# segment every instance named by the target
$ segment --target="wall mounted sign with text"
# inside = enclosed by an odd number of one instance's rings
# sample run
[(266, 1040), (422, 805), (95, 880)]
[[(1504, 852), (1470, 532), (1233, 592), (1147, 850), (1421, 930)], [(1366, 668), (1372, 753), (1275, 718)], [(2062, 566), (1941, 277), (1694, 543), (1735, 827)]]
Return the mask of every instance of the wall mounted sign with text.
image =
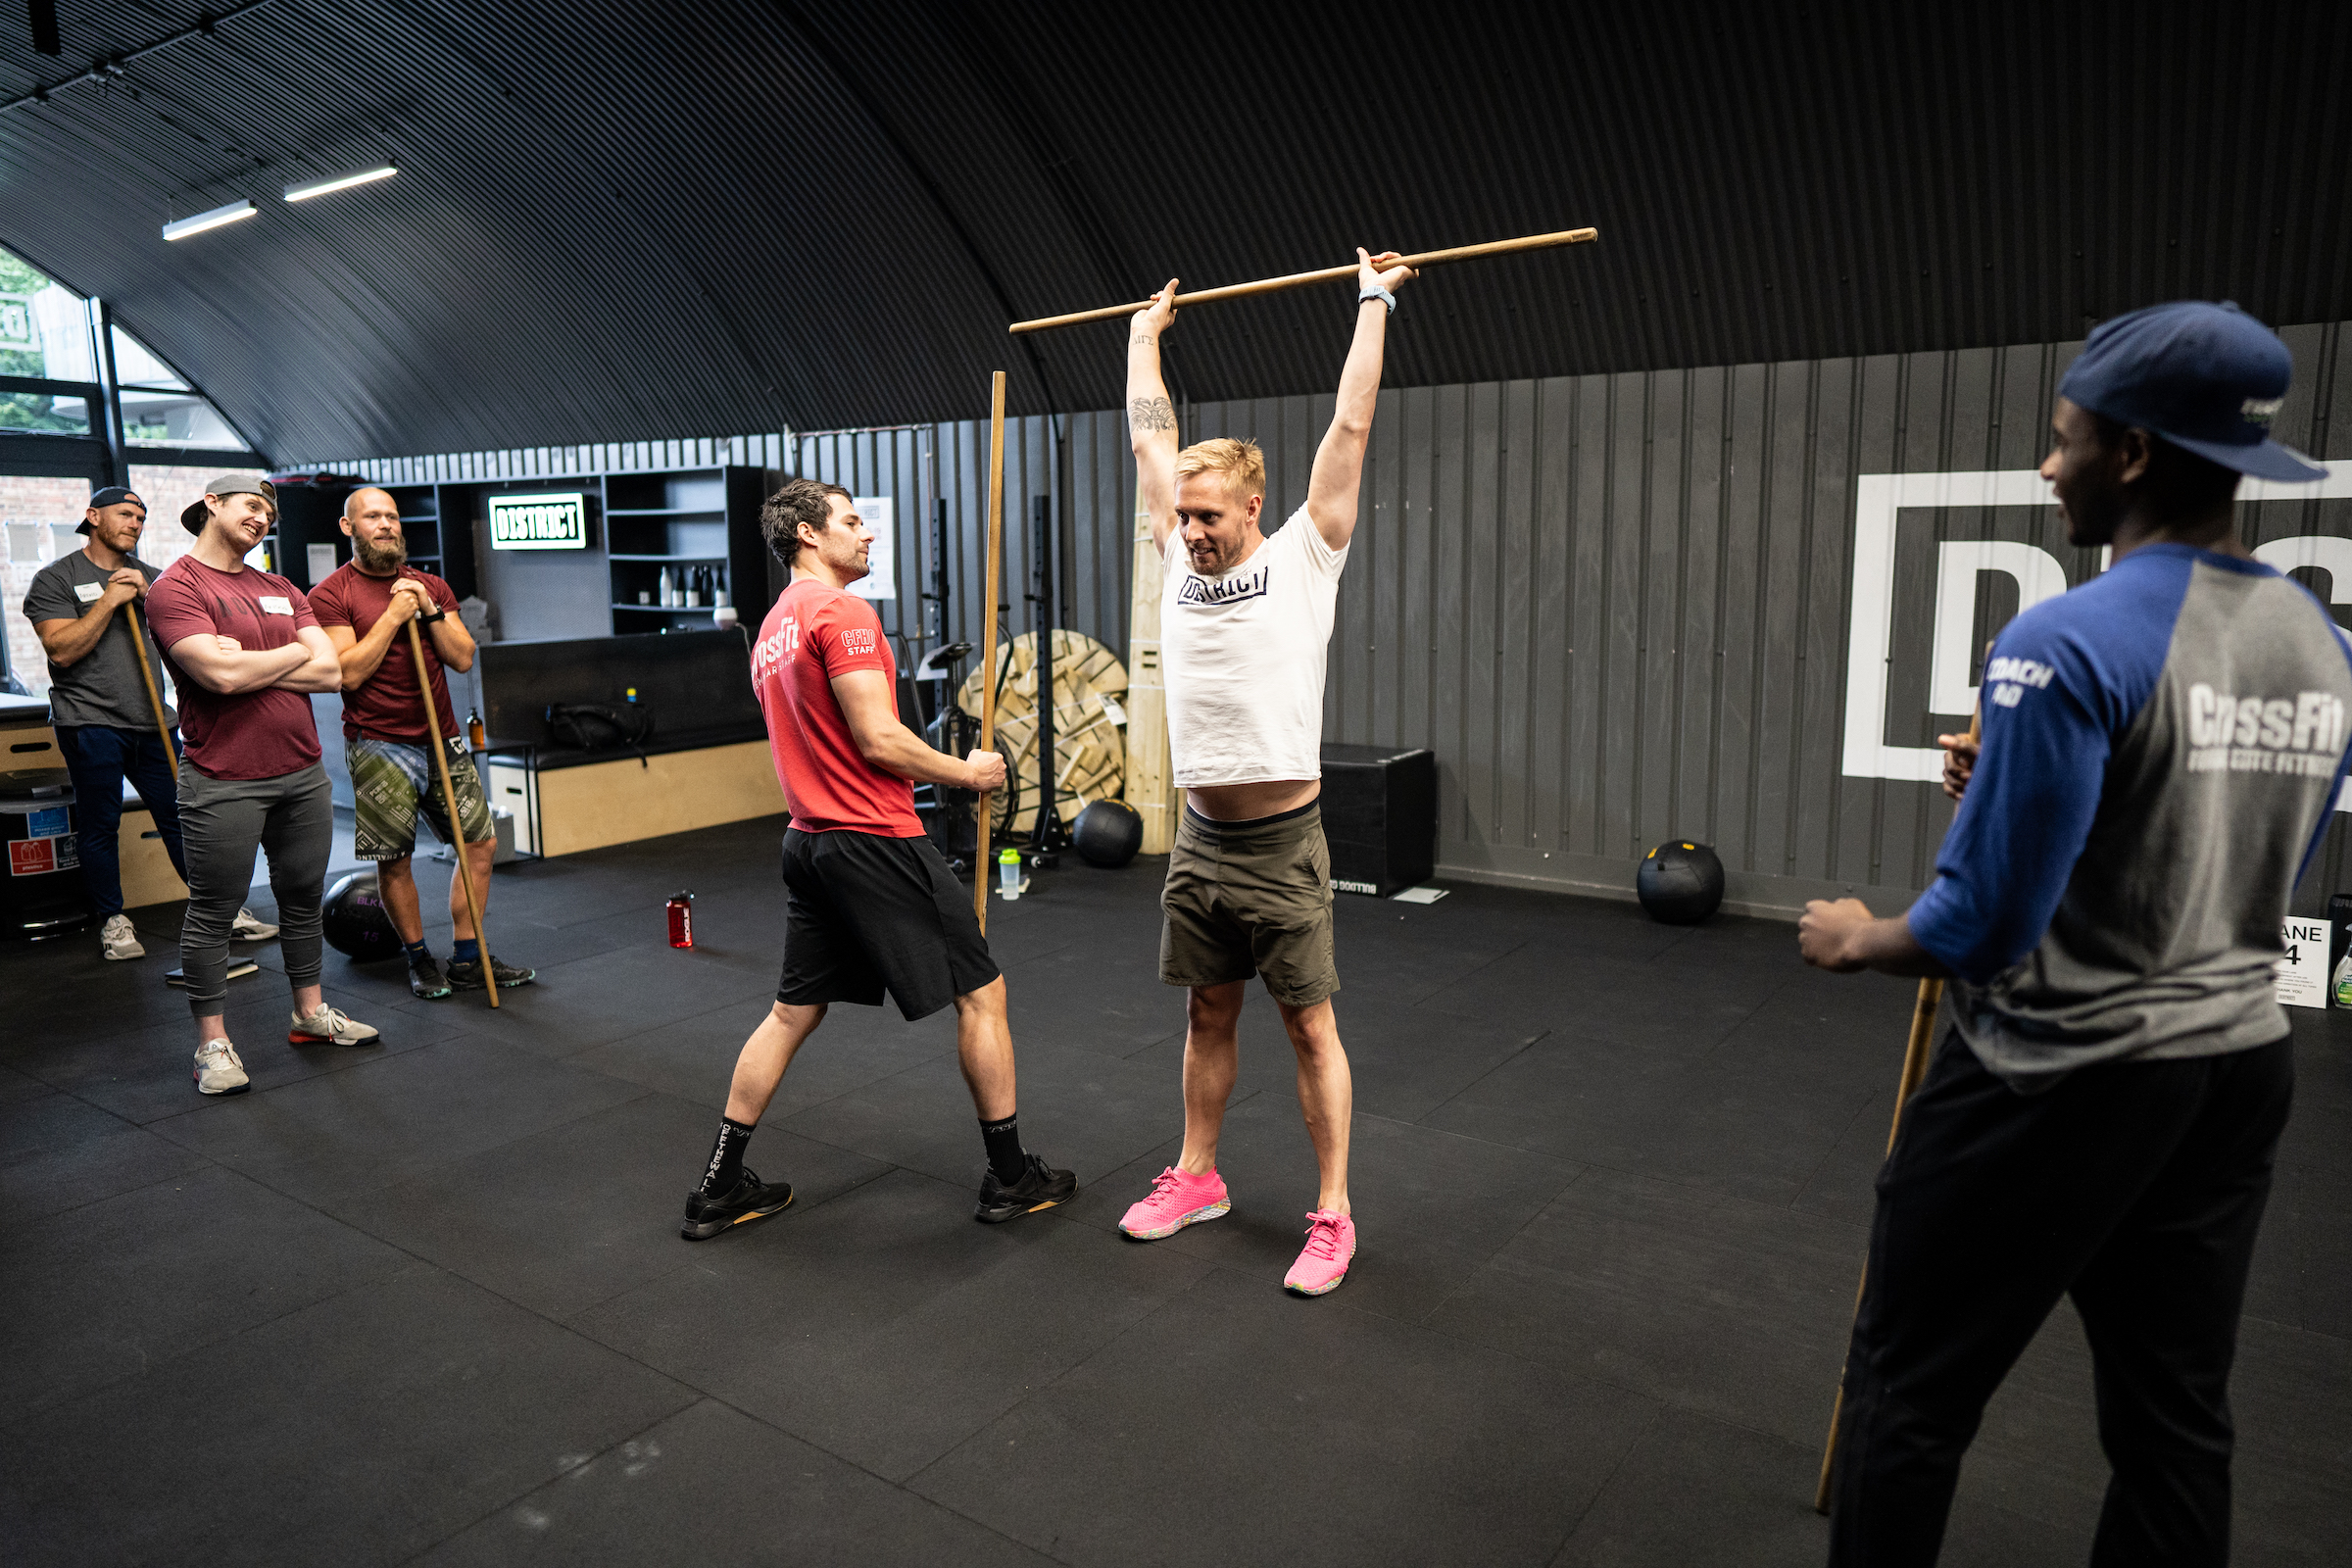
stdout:
[(558, 494), (495, 495), (488, 498), (490, 540), (493, 550), (584, 549), (587, 543), (585, 495), (574, 492)]
[(849, 586), (849, 593), (874, 601), (895, 601), (895, 520), (894, 500), (890, 497), (858, 497), (852, 503), (873, 537), (868, 556), (869, 574)]
[[(2034, 469), (1857, 475), (1841, 771), (1847, 776), (1934, 782), (1940, 778), (1944, 754), (1932, 743), (1936, 731), (1963, 729), (1977, 702), (1977, 681), (1985, 644), (2015, 614), (2106, 569), (2106, 552), (2069, 546), (2048, 485)], [(2255, 545), (2253, 555), (2279, 571), (2318, 567), (2328, 579), (2326, 597), (2339, 610), (2352, 606), (2352, 537), (2300, 533)], [(2249, 480), (2239, 486), (2241, 503), (2340, 501), (2352, 497), (2352, 463), (2339, 462), (2328, 480), (2292, 486)], [(2352, 810), (2352, 787), (2337, 807)]]

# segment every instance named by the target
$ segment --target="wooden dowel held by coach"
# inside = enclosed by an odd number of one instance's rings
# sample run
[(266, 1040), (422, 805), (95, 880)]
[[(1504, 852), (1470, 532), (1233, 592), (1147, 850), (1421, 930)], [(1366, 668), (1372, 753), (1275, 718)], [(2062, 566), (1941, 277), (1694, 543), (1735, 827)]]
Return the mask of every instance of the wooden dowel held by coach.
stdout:
[[(1592, 242), (1599, 238), (1596, 227), (1580, 228), (1440, 250), (1401, 257), (1401, 265), (1417, 270), (1446, 263)], [(1353, 279), (1358, 272), (1355, 263), (1177, 295), (1172, 303), (1178, 310), (1191, 306), (1276, 292), (1322, 282)], [(1012, 323), (1007, 331), (1020, 334), (1094, 321), (1128, 318), (1153, 304), (1150, 298), (1140, 301)]]
[[(1943, 996), (1944, 982), (1937, 978), (1924, 978), (1920, 982), (1895, 1098), (1886, 1153), (1891, 1158), (1907, 1103), (1925, 1077), (1933, 1046), (1934, 1029)], [(1829, 1514), (1835, 1455), (1843, 1409), (1844, 1379), (1841, 1371), (1818, 1477), (1814, 1510), (1823, 1515)], [(1867, 1259), (1856, 1289), (1855, 1313), (1857, 1319), (1868, 1277)], [(1972, 713), (1968, 734), (1970, 741), (1981, 739), (1981, 712)]]
[(455, 793), (423, 655), (422, 644), (416, 619), (412, 616), (405, 625), (413, 668), (417, 672), (417, 687), (426, 728), (427, 748), (433, 757), (445, 812), (453, 839), (453, 874), (462, 881), (480, 955), (484, 983), (491, 1008), (500, 1007), (499, 988), (483, 917), (483, 904), (472, 879), (461, 813)]

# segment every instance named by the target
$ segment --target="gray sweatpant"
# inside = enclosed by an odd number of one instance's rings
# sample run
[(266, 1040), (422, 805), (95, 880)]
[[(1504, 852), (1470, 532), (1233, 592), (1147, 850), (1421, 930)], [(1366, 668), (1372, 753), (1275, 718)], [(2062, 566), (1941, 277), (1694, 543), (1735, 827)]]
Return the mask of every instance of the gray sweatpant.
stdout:
[(333, 838), (331, 784), (321, 763), (267, 780), (211, 779), (189, 762), (180, 769), (178, 803), (189, 889), (181, 939), (183, 967), (189, 1004), (199, 1018), (223, 1012), (231, 924), (249, 893), (257, 845), (268, 854), (270, 882), (277, 906), (280, 953), (291, 987), (318, 984), (322, 963), (321, 902)]

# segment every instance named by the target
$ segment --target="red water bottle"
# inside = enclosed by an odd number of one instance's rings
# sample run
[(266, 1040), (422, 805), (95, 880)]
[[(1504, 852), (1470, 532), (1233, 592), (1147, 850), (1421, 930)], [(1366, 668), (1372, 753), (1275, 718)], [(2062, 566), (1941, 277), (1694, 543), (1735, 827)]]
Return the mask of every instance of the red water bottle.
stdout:
[(675, 949), (691, 949), (694, 945), (692, 923), (692, 907), (694, 896), (691, 891), (683, 891), (671, 897), (666, 904), (669, 945)]

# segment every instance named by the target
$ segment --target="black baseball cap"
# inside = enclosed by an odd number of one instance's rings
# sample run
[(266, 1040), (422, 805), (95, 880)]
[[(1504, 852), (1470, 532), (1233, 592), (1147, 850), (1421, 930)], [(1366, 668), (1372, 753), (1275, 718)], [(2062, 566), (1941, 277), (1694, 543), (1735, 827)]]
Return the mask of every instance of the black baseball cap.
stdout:
[[(115, 486), (99, 489), (93, 493), (87, 504), (88, 510), (96, 510), (123, 503), (135, 504), (145, 511), (146, 505), (141, 497), (126, 487)], [(77, 525), (75, 531), (79, 534), (87, 535), (92, 531), (86, 514), (83, 521)]]
[(2270, 428), (2291, 381), (2292, 354), (2275, 332), (2230, 302), (2184, 301), (2150, 307), (2108, 320), (2093, 330), (2057, 391), (2083, 409), (2153, 434), (2240, 473), (2278, 482), (2302, 483), (2327, 478), (2328, 470), (2270, 437)]

